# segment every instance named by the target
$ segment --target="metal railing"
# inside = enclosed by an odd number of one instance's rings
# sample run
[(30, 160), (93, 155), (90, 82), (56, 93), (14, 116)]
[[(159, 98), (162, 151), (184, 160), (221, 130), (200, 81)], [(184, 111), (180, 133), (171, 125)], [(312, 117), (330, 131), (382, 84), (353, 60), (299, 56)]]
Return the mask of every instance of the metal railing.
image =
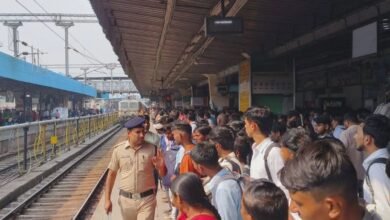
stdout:
[(44, 163), (49, 159), (53, 159), (63, 152), (71, 150), (72, 145), (76, 147), (87, 139), (105, 130), (119, 122), (118, 112), (89, 116), (79, 117), (64, 119), (58, 119), (26, 123), (1, 127), (0, 128), (0, 166), (2, 166), (2, 170), (6, 169), (1, 163), (6, 160), (14, 161), (14, 156), (18, 157), (17, 158), (19, 173), (26, 173), (32, 167)]

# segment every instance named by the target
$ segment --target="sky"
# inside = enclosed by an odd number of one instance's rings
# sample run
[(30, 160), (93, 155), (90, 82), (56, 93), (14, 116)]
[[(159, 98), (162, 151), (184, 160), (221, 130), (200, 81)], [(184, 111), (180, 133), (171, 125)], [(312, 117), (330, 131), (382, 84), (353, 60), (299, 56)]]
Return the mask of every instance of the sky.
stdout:
[[(75, 23), (75, 25), (68, 30), (78, 41), (69, 36), (69, 42), (72, 47), (84, 54), (90, 55), (90, 53), (99, 61), (90, 60), (71, 50), (69, 52), (69, 61), (70, 65), (75, 64), (88, 64), (101, 62), (104, 63), (118, 63), (118, 58), (114, 52), (110, 43), (106, 38), (99, 23)], [(18, 28), (19, 32), (19, 39), (48, 54), (40, 55), (40, 65), (60, 64), (64, 65), (65, 62), (64, 41), (53, 33), (40, 22), (24, 22), (22, 26)], [(18, 1), (34, 13), (44, 13), (43, 9), (39, 8), (39, 3), (44, 9), (50, 13), (92, 14), (95, 14), (90, 4), (89, 0), (0, 0), (0, 13), (30, 13), (18, 3)], [(11, 29), (1, 24), (0, 26), (0, 51), (8, 54), (13, 55), (12, 38)], [(60, 35), (64, 38), (64, 29), (55, 25), (54, 23), (45, 23)], [(83, 75), (83, 71), (79, 68), (70, 68), (70, 74), (72, 77)], [(108, 69), (104, 68), (99, 70), (101, 72), (90, 73), (89, 76), (101, 76), (109, 73)], [(122, 68), (120, 66), (113, 71), (113, 76), (124, 76)], [(30, 48), (20, 45), (19, 52), (31, 52)], [(51, 69), (56, 72), (65, 72), (64, 68)], [(31, 56), (27, 56), (27, 61), (31, 62)], [(84, 50), (83, 47), (87, 49), (88, 51)]]

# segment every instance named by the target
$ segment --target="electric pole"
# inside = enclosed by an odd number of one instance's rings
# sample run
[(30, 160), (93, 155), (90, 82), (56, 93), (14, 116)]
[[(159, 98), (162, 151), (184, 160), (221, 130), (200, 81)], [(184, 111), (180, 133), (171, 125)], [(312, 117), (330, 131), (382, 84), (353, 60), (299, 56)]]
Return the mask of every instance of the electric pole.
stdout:
[(114, 63), (109, 63), (111, 64), (107, 64), (106, 67), (106, 68), (110, 70), (110, 75), (111, 79), (110, 84), (110, 92), (113, 97), (113, 71), (116, 67), (116, 64)]
[(69, 48), (68, 33), (68, 29), (75, 24), (72, 22), (58, 21), (60, 22), (56, 22), (56, 25), (59, 26), (63, 27), (65, 31), (65, 75), (68, 76), (69, 76)]
[(18, 27), (23, 25), (22, 22), (18, 21), (10, 22), (11, 21), (6, 21), (5, 20), (4, 25), (9, 27), (12, 28), (13, 32), (13, 38), (14, 56), (17, 57), (18, 57), (19, 54), (18, 39), (19, 38), (17, 29)]
[(90, 69), (87, 67), (81, 67), (80, 69), (84, 71), (84, 83), (86, 86), (87, 82), (86, 81), (87, 77), (86, 74), (87, 76), (87, 71)]

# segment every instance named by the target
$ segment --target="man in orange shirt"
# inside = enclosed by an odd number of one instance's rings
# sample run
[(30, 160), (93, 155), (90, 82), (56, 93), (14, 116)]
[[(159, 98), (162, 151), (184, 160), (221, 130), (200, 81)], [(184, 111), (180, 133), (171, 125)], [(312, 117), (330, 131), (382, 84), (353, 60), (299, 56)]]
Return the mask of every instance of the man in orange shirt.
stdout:
[(192, 172), (198, 175), (199, 176), (198, 172), (195, 168), (192, 162), (192, 160), (189, 153), (193, 149), (195, 145), (192, 143), (191, 138), (192, 129), (190, 125), (186, 123), (179, 122), (174, 125), (172, 129), (173, 136), (174, 134), (175, 143), (179, 145), (182, 145), (184, 149), (184, 154), (179, 165), (178, 166), (179, 170), (179, 174), (187, 173), (188, 172)]

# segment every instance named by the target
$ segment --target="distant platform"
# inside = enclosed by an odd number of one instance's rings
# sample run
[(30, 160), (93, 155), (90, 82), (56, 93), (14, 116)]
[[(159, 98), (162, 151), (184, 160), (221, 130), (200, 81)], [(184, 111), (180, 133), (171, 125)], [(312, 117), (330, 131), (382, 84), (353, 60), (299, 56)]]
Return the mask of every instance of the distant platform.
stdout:
[(78, 94), (92, 97), (96, 97), (97, 93), (96, 89), (90, 86), (82, 84), (81, 82), (41, 67), (32, 64), (1, 52), (0, 53), (0, 78), (3, 78), (20, 82), (41, 86)]

